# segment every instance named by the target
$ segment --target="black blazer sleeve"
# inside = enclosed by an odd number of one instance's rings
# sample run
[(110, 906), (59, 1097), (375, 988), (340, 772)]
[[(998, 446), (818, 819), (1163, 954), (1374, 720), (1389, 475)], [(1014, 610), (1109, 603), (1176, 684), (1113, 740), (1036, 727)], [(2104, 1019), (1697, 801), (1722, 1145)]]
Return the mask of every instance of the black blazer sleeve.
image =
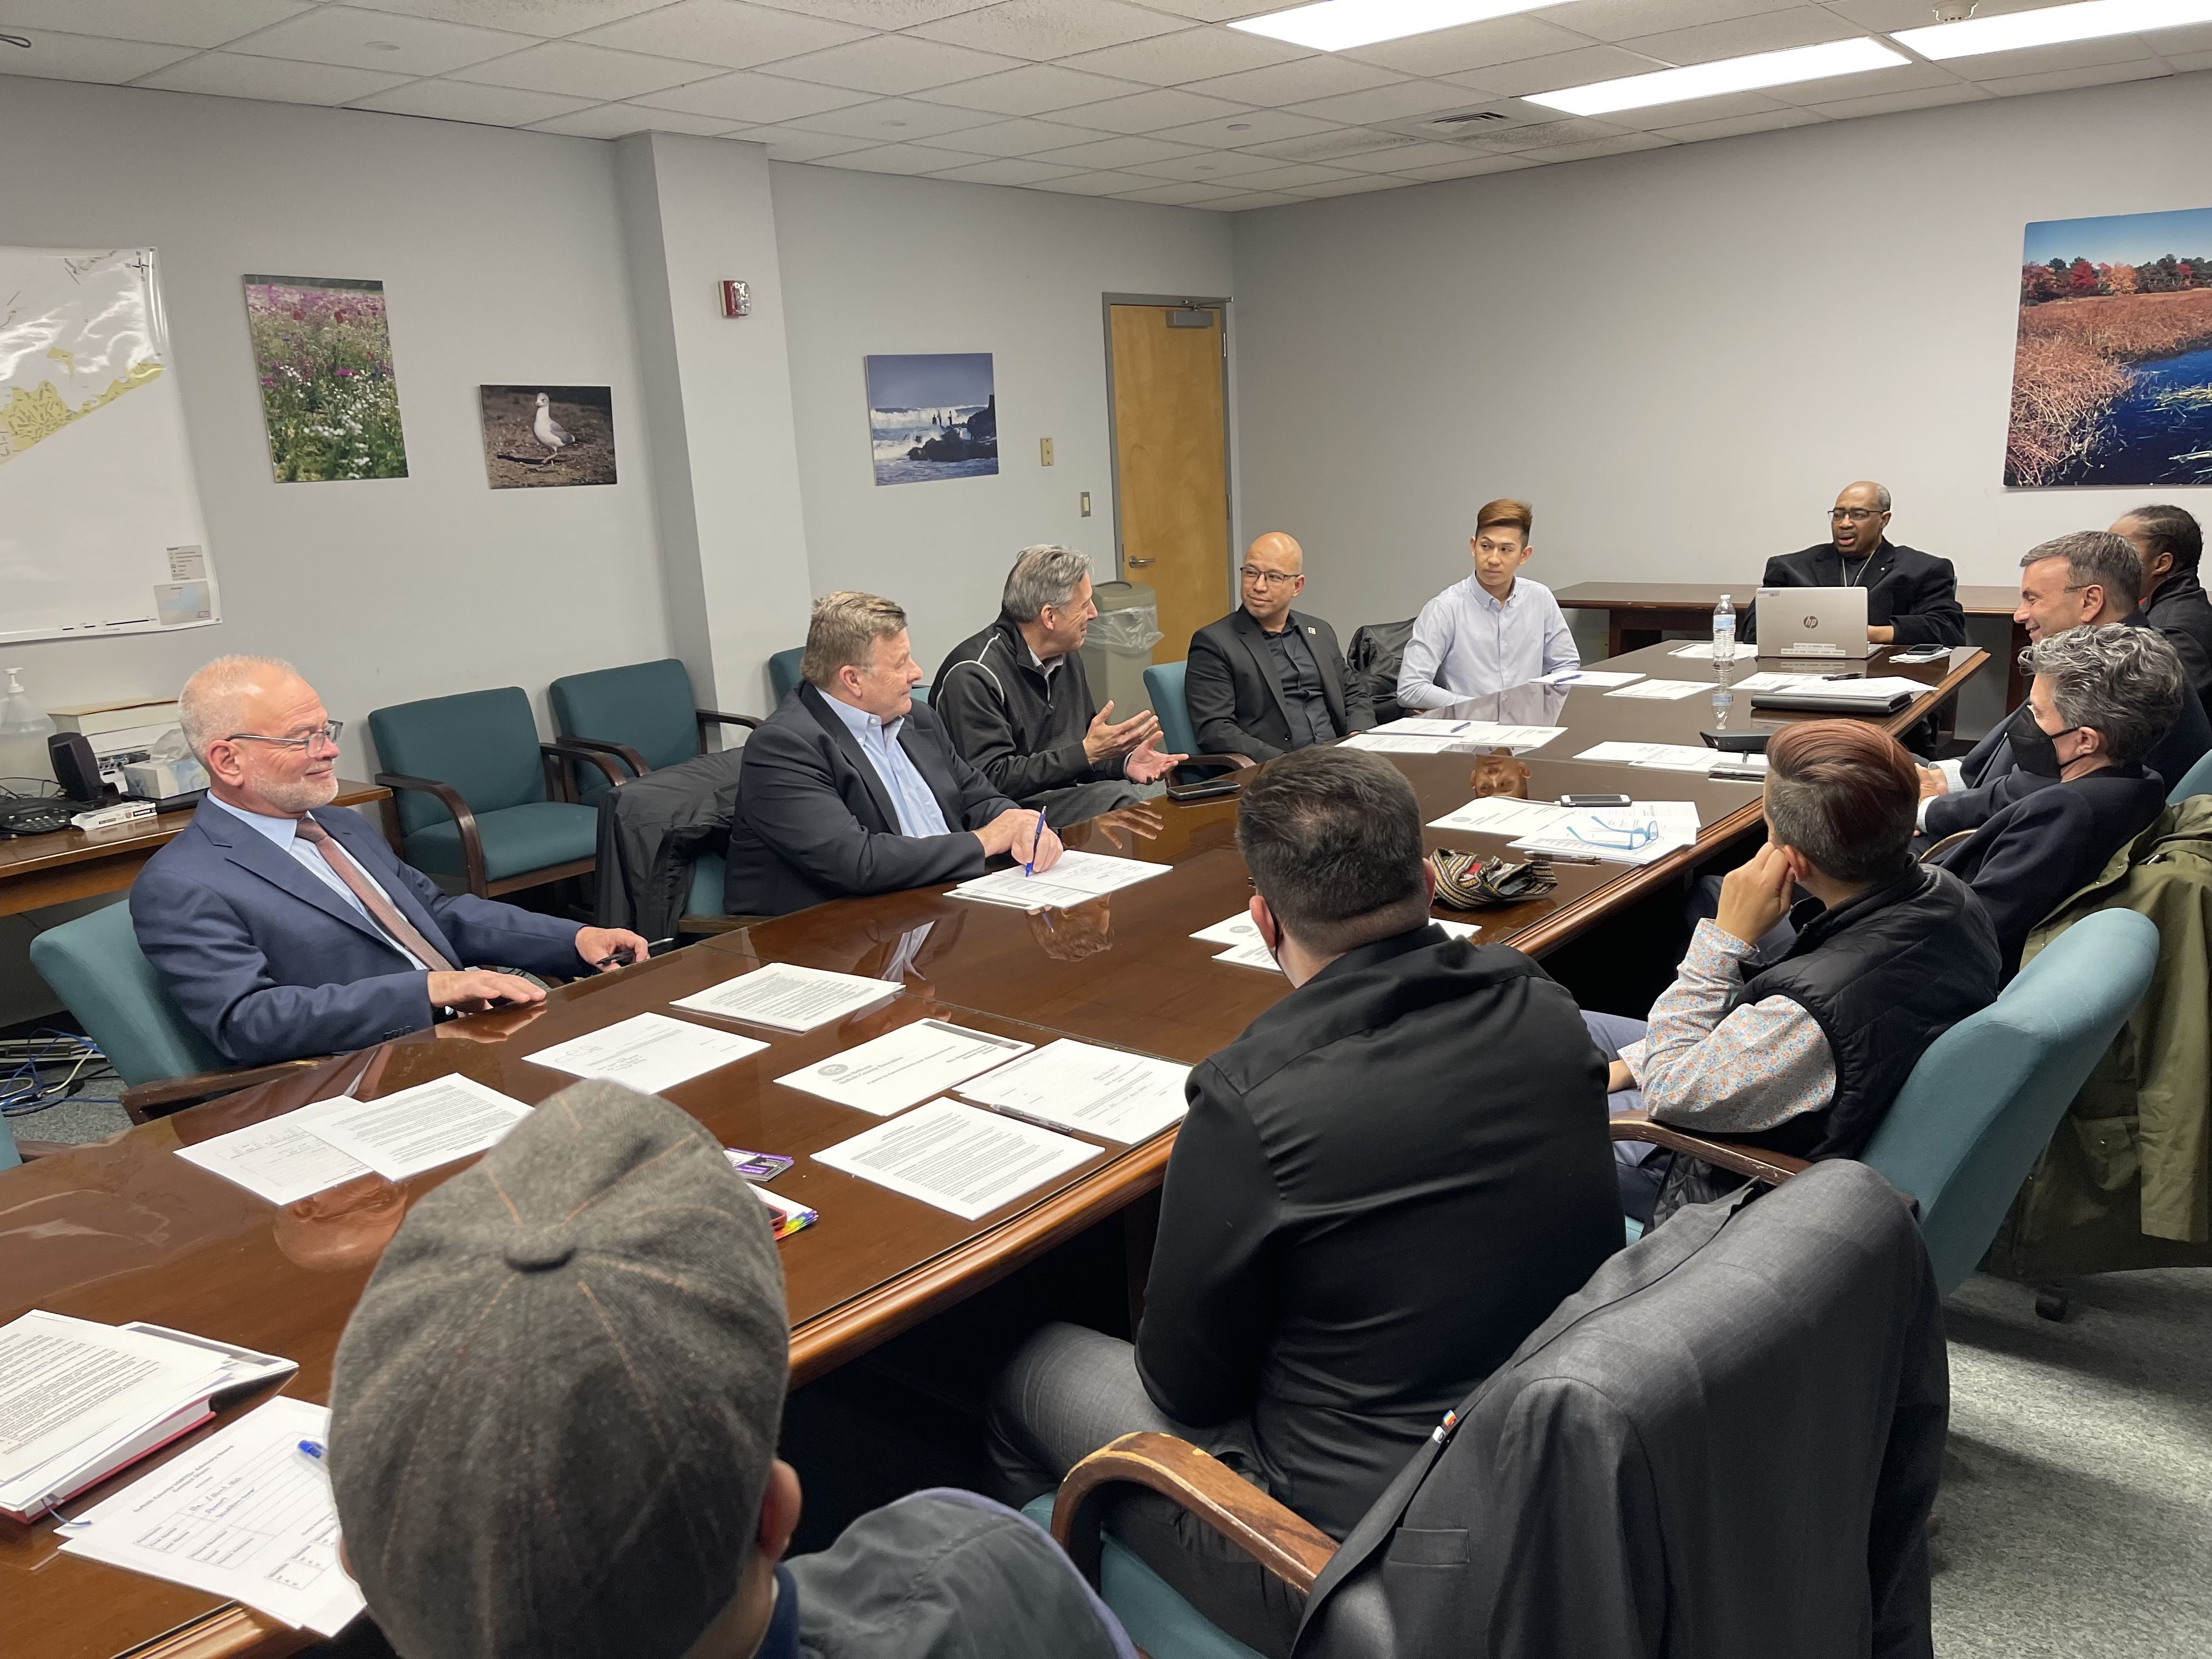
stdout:
[(2008, 973), (2016, 965), (2028, 933), (2080, 884), (2075, 875), (2094, 850), (2095, 813), (2087, 800), (2071, 788), (2054, 787), (2037, 790), (1992, 817), (1974, 836), (1937, 860), (1966, 880), (1988, 910)]
[(1893, 606), (1889, 625), (1894, 629), (1893, 643), (1899, 647), (1936, 645), (1955, 647), (1966, 643), (1966, 618), (1957, 597), (1955, 573), (1950, 561), (1922, 554), (1917, 574), (1907, 587), (1904, 606)]
[(2015, 767), (1997, 772), (1979, 787), (1930, 799), (1924, 818), (1924, 832), (1932, 842), (1964, 830), (1978, 829), (1995, 816), (2028, 795), (2055, 787), (2060, 780), (2039, 775)]
[(1210, 629), (1194, 635), (1187, 654), (1185, 687), (1187, 708), (1200, 751), (1210, 754), (1240, 753), (1261, 762), (1276, 758), (1286, 751), (1237, 724), (1237, 690), (1232, 667)]

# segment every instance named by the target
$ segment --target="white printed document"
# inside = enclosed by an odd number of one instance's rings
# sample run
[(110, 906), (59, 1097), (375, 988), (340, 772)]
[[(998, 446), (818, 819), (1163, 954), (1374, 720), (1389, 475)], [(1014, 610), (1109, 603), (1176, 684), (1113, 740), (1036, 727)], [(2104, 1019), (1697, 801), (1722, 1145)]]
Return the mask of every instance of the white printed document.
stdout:
[(1700, 826), (1695, 805), (1683, 802), (1638, 802), (1629, 807), (1592, 810), (1562, 810), (1559, 821), (1545, 830), (1524, 835), (1510, 844), (1517, 851), (1643, 866), (1694, 843)]
[(526, 1056), (532, 1063), (581, 1077), (616, 1081), (652, 1094), (767, 1048), (765, 1042), (648, 1012)]
[(1393, 720), (1345, 740), (1345, 746), (1388, 752), (1453, 752), (1505, 748), (1518, 755), (1543, 747), (1567, 730), (1558, 726), (1510, 725), (1476, 719), (1452, 720), (1426, 716), (1409, 716)]
[(1734, 690), (1753, 692), (1793, 689), (1808, 682), (1818, 682), (1823, 678), (1822, 675), (1777, 671), (1762, 671), (1731, 683)]
[(1187, 1109), (1183, 1089), (1191, 1067), (1179, 1063), (1062, 1038), (964, 1085), (959, 1092), (968, 1099), (1027, 1119), (1127, 1144), (1146, 1140), (1181, 1119)]
[(1597, 688), (1614, 687), (1627, 684), (1645, 678), (1641, 672), (1568, 668), (1555, 671), (1539, 678), (1539, 684)]
[(1607, 692), (1606, 696), (1613, 697), (1657, 700), (1680, 700), (1712, 689), (1711, 683), (1660, 679), (1644, 679), (1640, 683)]
[(1893, 699), (1899, 696), (1917, 696), (1929, 693), (1932, 688), (1923, 682), (1901, 677), (1857, 677), (1792, 676), (1793, 684), (1771, 689), (1785, 691), (1793, 697), (1851, 702), (1869, 698)]
[(350, 1103), (350, 1097), (342, 1097), (176, 1149), (177, 1155), (280, 1207), (331, 1188), (374, 1173), (369, 1166), (309, 1131), (308, 1123), (328, 1109)]
[(317, 1111), (302, 1127), (342, 1152), (394, 1182), (485, 1150), (495, 1144), (532, 1109), (465, 1076), (453, 1074), (374, 1100), (325, 1103), (331, 1109)]
[[(1669, 654), (1674, 658), (1708, 661), (1716, 660), (1712, 645), (1709, 641), (1680, 646), (1671, 650)], [(1731, 660), (1756, 656), (1756, 647), (1751, 643), (1739, 641), (1735, 647), (1735, 655)]]
[(904, 1194), (974, 1221), (1086, 1161), (1106, 1154), (1092, 1145), (948, 1099), (939, 1098), (813, 1155), (817, 1162)]
[[(1213, 959), (1236, 966), (1280, 973), (1280, 966), (1255, 931), (1249, 939), (1217, 954)], [(1475, 925), (1457, 921), (1431, 917), (1431, 921), (1454, 937), (1472, 939), (1480, 931)]]
[(363, 1610), (362, 1595), (340, 1565), (337, 1518), (326, 1469), (299, 1449), (300, 1441), (327, 1438), (329, 1411), (301, 1401), (281, 1396), (264, 1403), (60, 1528), (64, 1551), (182, 1584), (248, 1606), (288, 1625), (334, 1636)]
[(787, 963), (771, 963), (672, 1003), (677, 1007), (795, 1033), (808, 1031), (896, 995), (899, 983)]
[(1470, 831), (1510, 836), (1540, 836), (1554, 832), (1571, 820), (1596, 811), (1642, 823), (1657, 822), (1670, 831), (1685, 832), (1693, 840), (1702, 823), (1694, 802), (1634, 801), (1624, 807), (1572, 808), (1553, 803), (1492, 796), (1473, 801), (1426, 826), (1439, 830)]
[(1067, 908), (1170, 872), (1170, 866), (1067, 850), (1048, 871), (1026, 876), (1020, 865), (962, 883), (951, 889), (951, 896), (1000, 904), (1027, 911)]
[(933, 1019), (923, 1019), (897, 1029), (824, 1060), (775, 1079), (777, 1083), (884, 1117), (902, 1111), (1030, 1050), (1033, 1045)]
[(1610, 741), (1599, 744), (1573, 757), (1577, 760), (1634, 765), (1680, 772), (1705, 773), (1718, 766), (1729, 769), (1763, 772), (1767, 769), (1765, 755), (1723, 751), (1702, 746)]

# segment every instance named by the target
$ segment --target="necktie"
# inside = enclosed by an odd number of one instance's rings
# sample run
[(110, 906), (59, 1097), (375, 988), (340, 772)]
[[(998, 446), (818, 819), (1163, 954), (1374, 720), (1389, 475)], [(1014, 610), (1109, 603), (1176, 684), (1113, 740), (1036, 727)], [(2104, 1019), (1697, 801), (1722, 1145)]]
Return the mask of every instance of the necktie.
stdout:
[(376, 924), (396, 942), (435, 971), (451, 971), (453, 966), (398, 909), (380, 889), (320, 824), (309, 816), (298, 821), (295, 834), (310, 843), (349, 889), (360, 899)]

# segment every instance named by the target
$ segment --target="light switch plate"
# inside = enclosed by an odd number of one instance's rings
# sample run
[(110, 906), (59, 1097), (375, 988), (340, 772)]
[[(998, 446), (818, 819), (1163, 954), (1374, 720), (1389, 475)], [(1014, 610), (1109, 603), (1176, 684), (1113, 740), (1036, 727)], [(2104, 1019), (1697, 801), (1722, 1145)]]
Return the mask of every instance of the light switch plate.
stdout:
[(1048, 467), (1053, 465), (1054, 461), (1054, 441), (1048, 437), (1040, 439), (1040, 457), (1041, 465)]

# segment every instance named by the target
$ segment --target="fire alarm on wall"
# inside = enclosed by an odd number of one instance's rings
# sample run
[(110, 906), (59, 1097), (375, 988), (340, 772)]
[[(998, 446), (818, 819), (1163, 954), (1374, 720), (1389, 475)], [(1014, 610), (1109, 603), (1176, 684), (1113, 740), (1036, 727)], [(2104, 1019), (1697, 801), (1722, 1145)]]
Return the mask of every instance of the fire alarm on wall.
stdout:
[(749, 315), (750, 307), (749, 284), (746, 281), (726, 279), (720, 283), (722, 313), (726, 318), (735, 319)]

